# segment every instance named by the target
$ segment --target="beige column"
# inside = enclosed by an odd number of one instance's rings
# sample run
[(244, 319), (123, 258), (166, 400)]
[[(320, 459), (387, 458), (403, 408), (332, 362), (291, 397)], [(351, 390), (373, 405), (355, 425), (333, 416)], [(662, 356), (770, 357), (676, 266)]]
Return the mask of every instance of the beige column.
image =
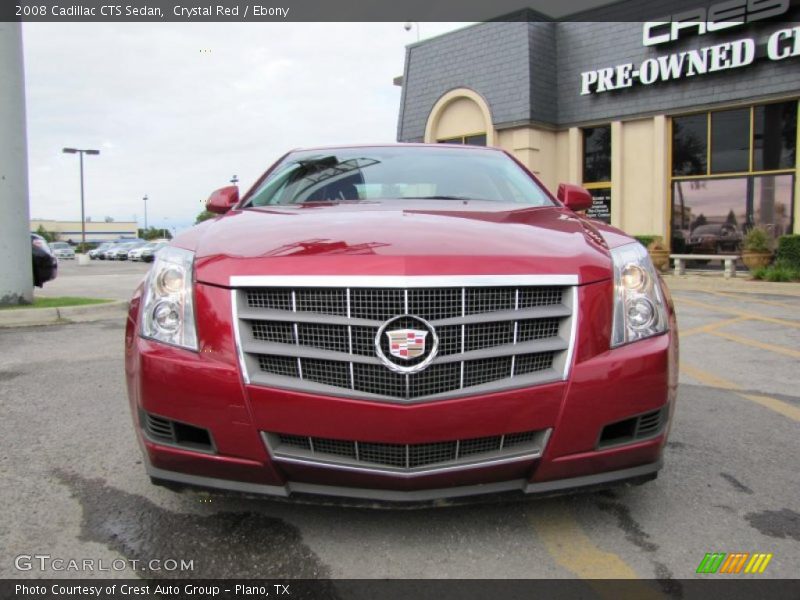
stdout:
[(568, 182), (580, 185), (582, 182), (582, 147), (581, 130), (577, 127), (571, 127), (568, 132), (568, 137), (567, 176)]
[(623, 208), (624, 196), (622, 187), (623, 149), (622, 121), (613, 121), (611, 124), (611, 224), (616, 227), (624, 230), (624, 222)]
[(12, 305), (30, 303), (33, 299), (31, 240), (29, 230), (27, 150), (22, 35), (21, 23), (0, 22), (0, 305)]
[[(796, 152), (796, 170), (794, 196), (794, 214), (793, 233), (800, 234), (800, 152)], [(800, 100), (798, 103), (798, 113), (796, 133), (796, 148), (800, 150)]]
[(653, 210), (652, 231), (663, 238), (665, 242), (669, 243), (670, 225), (669, 217), (671, 208), (669, 204), (669, 191), (670, 179), (669, 175), (670, 161), (668, 154), (668, 121), (664, 115), (654, 116), (653, 129), (653, 183), (651, 192), (653, 200), (652, 204)]

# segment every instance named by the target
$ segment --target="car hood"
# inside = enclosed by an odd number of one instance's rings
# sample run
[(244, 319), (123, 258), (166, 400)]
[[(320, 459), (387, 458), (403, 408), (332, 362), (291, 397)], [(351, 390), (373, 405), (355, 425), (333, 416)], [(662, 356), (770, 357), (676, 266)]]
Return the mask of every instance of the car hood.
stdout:
[(231, 276), (258, 275), (406, 275), (515, 274), (576, 275), (580, 284), (610, 278), (612, 270), (607, 238), (613, 246), (634, 240), (607, 226), (603, 234), (590, 222), (561, 207), (519, 208), (519, 204), (504, 204), (489, 202), (425, 201), (420, 202), (350, 203), (244, 209), (206, 222), (178, 236), (173, 244), (196, 252), (196, 276), (198, 281), (228, 287)]

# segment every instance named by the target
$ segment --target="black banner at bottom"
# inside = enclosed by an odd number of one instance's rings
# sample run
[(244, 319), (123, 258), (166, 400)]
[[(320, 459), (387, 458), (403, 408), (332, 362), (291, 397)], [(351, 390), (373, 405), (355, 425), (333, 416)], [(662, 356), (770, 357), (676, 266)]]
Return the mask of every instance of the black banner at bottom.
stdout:
[(108, 600), (128, 599), (147, 600), (255, 600), (259, 599), (392, 600), (458, 600), (607, 599), (645, 599), (674, 598), (682, 600), (720, 598), (728, 600), (759, 598), (774, 600), (800, 600), (800, 580), (785, 580), (729, 577), (728, 578), (719, 577), (685, 580), (434, 580), (427, 579), (409, 580), (185, 580), (66, 579), (54, 580), (0, 580), (0, 598), (37, 600), (44, 599), (71, 600), (99, 599)]

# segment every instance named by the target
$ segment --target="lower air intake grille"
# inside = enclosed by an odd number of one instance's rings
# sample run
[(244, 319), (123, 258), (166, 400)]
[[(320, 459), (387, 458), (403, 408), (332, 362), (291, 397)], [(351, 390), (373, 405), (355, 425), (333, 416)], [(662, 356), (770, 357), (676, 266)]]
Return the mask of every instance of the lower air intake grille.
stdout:
[(263, 432), (268, 449), (275, 460), (301, 461), (305, 463), (315, 463), (325, 466), (359, 467), (363, 469), (410, 472), (423, 469), (430, 472), (430, 467), (445, 468), (456, 466), (471, 466), (485, 462), (507, 459), (530, 459), (540, 457), (547, 437), (548, 430), (523, 432), (469, 439), (410, 444), (364, 442)]
[(667, 407), (610, 424), (603, 428), (598, 444), (600, 448), (637, 441), (656, 436), (663, 430), (667, 420)]
[(212, 451), (213, 447), (208, 430), (168, 419), (145, 412), (141, 412), (141, 423), (147, 437), (155, 443), (177, 445), (188, 449), (206, 451)]

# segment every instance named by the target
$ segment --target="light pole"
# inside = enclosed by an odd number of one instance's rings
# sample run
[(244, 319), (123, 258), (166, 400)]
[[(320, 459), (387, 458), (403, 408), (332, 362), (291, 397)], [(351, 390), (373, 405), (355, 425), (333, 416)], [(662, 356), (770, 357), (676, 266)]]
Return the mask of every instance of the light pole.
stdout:
[(411, 30), (413, 26), (416, 26), (417, 40), (418, 43), (420, 40), (420, 30), (419, 23), (417, 22), (407, 22), (404, 24), (404, 28), (407, 32)]
[(81, 204), (81, 245), (82, 251), (85, 251), (86, 237), (85, 229), (84, 192), (84, 179), (83, 158), (84, 154), (93, 155), (100, 155), (100, 150), (88, 149), (63, 148), (63, 153), (73, 154), (78, 153), (80, 160), (80, 182)]
[(147, 205), (148, 197), (146, 194), (143, 198), (144, 206), (144, 230), (146, 234), (146, 232), (148, 228), (147, 221)]

